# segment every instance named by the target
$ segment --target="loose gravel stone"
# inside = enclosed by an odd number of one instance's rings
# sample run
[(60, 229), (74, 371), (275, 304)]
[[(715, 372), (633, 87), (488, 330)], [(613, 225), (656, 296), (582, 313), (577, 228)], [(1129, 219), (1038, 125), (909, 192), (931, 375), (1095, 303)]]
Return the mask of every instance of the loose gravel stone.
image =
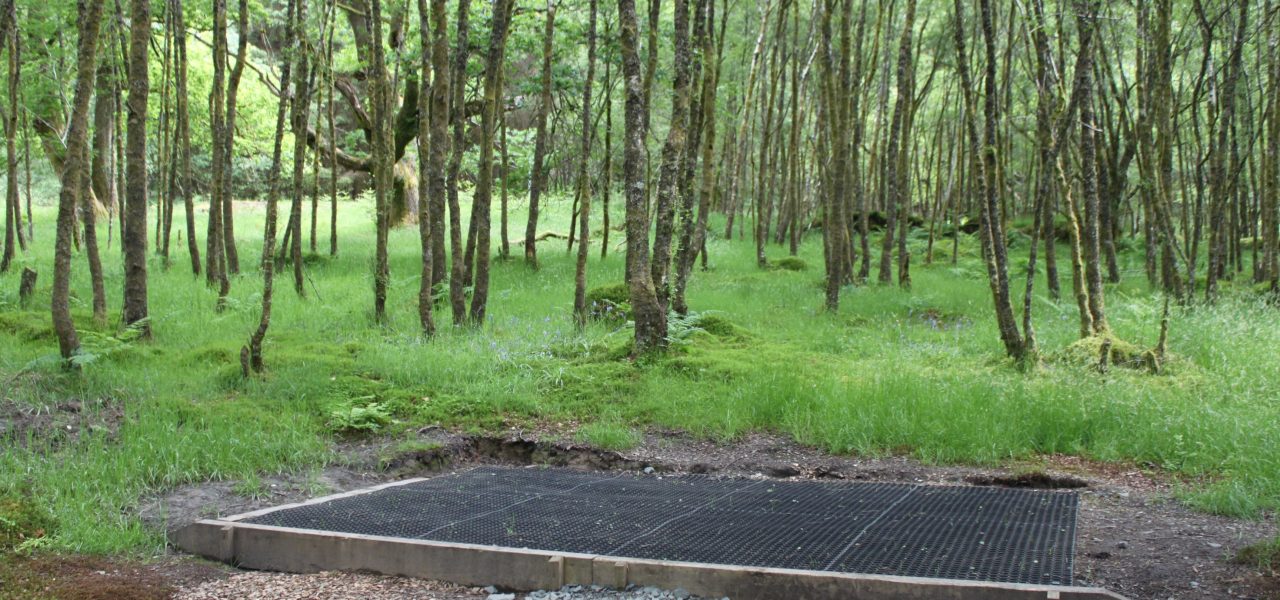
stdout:
[(224, 579), (209, 581), (178, 591), (173, 600), (483, 600), (648, 600), (700, 600), (681, 589), (672, 591), (651, 587), (631, 587), (625, 591), (612, 590), (598, 586), (571, 585), (555, 591), (536, 591), (526, 594), (501, 593), (493, 586), (474, 588), (427, 580), (353, 573), (328, 572), (302, 575), (261, 572), (243, 572)]
[(362, 600), (370, 599), (389, 600), (467, 600), (484, 598), (482, 590), (427, 580), (348, 573), (329, 572), (303, 575), (257, 572), (246, 572), (221, 580), (207, 582), (188, 589), (181, 590), (174, 596), (175, 600)]

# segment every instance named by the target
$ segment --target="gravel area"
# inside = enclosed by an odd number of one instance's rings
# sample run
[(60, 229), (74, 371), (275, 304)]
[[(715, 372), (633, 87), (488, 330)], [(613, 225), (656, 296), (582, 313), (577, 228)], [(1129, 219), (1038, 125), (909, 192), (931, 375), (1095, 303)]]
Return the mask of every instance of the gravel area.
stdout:
[(200, 583), (178, 590), (172, 600), (472, 600), (701, 600), (682, 590), (663, 590), (652, 587), (636, 587), (623, 591), (610, 590), (597, 586), (568, 586), (556, 591), (537, 591), (526, 594), (504, 593), (492, 587), (482, 588), (466, 587), (435, 581), (354, 573), (328, 572), (301, 575), (261, 572), (244, 572), (225, 578)]
[(180, 590), (174, 596), (174, 600), (224, 600), (228, 599), (249, 600), (447, 600), (480, 599), (487, 597), (486, 591), (479, 588), (470, 588), (434, 581), (363, 574), (330, 572), (302, 575), (261, 572), (244, 572), (221, 580), (210, 581)]

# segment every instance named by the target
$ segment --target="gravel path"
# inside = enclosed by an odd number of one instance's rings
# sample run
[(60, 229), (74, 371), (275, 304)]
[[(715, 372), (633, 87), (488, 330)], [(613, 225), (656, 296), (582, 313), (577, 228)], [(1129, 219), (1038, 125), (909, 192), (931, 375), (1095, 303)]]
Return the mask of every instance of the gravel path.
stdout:
[(207, 582), (179, 591), (173, 600), (361, 600), (368, 599), (391, 600), (449, 600), (482, 599), (488, 596), (484, 590), (459, 586), (433, 581), (362, 574), (329, 572), (305, 575), (259, 572), (244, 572), (222, 579)]
[(205, 582), (177, 591), (173, 600), (478, 600), (645, 600), (699, 600), (680, 590), (670, 591), (649, 587), (620, 591), (609, 590), (595, 586), (568, 586), (557, 591), (539, 591), (526, 594), (501, 593), (492, 588), (466, 587), (435, 581), (354, 573), (327, 572), (305, 575), (258, 572), (243, 572), (226, 578)]

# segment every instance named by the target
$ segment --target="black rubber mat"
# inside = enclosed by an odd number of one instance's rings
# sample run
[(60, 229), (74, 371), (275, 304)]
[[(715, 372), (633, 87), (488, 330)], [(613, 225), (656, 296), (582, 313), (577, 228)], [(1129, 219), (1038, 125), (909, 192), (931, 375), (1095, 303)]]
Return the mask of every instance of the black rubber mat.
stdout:
[(955, 487), (884, 483), (811, 482), (598, 473), (539, 468), (479, 468), (465, 472), (269, 513), (244, 520), (250, 523), (359, 534), (650, 559), (747, 566), (1071, 586), (1077, 497), (1074, 493), (983, 487)]

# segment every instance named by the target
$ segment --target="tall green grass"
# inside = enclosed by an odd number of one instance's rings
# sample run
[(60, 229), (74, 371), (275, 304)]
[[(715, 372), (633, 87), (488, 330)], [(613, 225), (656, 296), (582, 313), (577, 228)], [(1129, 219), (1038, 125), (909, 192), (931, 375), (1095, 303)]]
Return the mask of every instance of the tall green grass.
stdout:
[[(392, 231), (389, 321), (377, 326), (372, 319), (372, 211), (365, 203), (342, 203), (340, 255), (308, 258), (308, 298), (298, 298), (287, 284), (280, 285), (264, 352), (269, 373), (246, 381), (239, 376), (238, 351), (258, 319), (261, 207), (245, 203), (236, 209), (243, 274), (233, 278), (229, 310), (215, 314), (216, 292), (191, 275), (183, 243), (176, 243), (170, 268), (151, 260), (152, 344), (119, 342), (117, 319), (85, 339), (96, 358), (77, 375), (59, 368), (47, 311), (51, 278), (52, 209), (39, 210), (35, 251), (17, 262), (40, 270), (41, 283), (31, 310), (17, 307), (17, 273), (0, 275), (0, 395), (36, 407), (74, 399), (124, 406), (125, 421), (56, 447), (37, 439), (0, 445), (0, 491), (29, 489), (56, 520), (55, 543), (75, 551), (112, 552), (155, 549), (161, 538), (135, 518), (140, 497), (205, 479), (253, 480), (259, 473), (313, 469), (329, 460), (330, 418), (335, 409), (377, 403), (395, 418), (383, 432), (394, 437), (431, 423), (480, 432), (581, 422), (581, 429), (563, 434), (613, 449), (629, 447), (645, 427), (676, 428), (725, 441), (749, 431), (769, 430), (835, 453), (907, 454), (929, 462), (991, 464), (1053, 452), (1144, 464), (1177, 478), (1181, 497), (1200, 510), (1252, 517), (1280, 506), (1280, 362), (1273, 356), (1280, 337), (1275, 311), (1246, 293), (1230, 293), (1218, 305), (1175, 310), (1168, 344), (1174, 356), (1161, 376), (1117, 368), (1104, 375), (1061, 351), (1076, 339), (1077, 321), (1073, 302), (1051, 303), (1040, 279), (1034, 309), (1045, 362), (1028, 372), (1003, 359), (975, 241), (963, 239), (958, 264), (950, 264), (950, 240), (940, 240), (934, 265), (923, 265), (923, 240), (914, 234), (914, 289), (874, 286), (846, 288), (838, 314), (821, 310), (821, 237), (810, 234), (800, 253), (809, 270), (759, 270), (749, 241), (710, 239), (710, 271), (695, 271), (689, 299), (696, 318), (676, 324), (671, 354), (634, 363), (622, 359), (631, 332), (600, 323), (578, 332), (571, 321), (573, 260), (559, 240), (540, 244), (541, 270), (531, 271), (518, 259), (494, 262), (488, 322), (481, 330), (449, 328), (447, 305), (438, 307), (441, 334), (429, 341), (419, 336), (416, 315), (418, 244), (413, 226)], [(1155, 345), (1162, 302), (1144, 284), (1139, 253), (1122, 255), (1126, 283), (1109, 288), (1108, 314), (1119, 337), (1143, 346)], [(607, 260), (593, 250), (588, 278), (594, 286), (622, 281), (621, 232), (613, 232)], [(79, 325), (90, 332), (87, 268), (76, 257), (73, 306)], [(104, 251), (110, 311), (120, 311), (118, 246)], [(553, 196), (545, 210), (543, 230), (567, 230), (568, 199)], [(524, 202), (515, 199), (511, 232), (522, 231)], [(1025, 265), (1025, 247), (1015, 247), (1015, 265)], [(770, 258), (783, 258), (785, 250), (771, 245)]]

